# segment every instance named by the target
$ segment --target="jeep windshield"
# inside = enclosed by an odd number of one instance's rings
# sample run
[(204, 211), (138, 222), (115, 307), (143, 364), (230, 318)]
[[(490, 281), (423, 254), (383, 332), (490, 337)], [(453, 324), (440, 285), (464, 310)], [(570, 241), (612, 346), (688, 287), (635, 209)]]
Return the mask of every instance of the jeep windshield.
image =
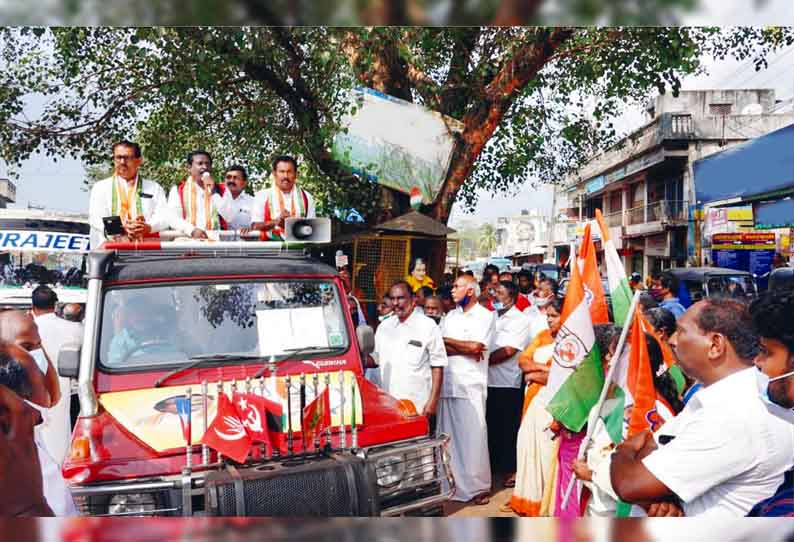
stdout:
[(286, 357), (297, 349), (321, 352), (346, 350), (350, 343), (339, 293), (331, 281), (315, 280), (290, 280), (284, 281), (234, 282), (111, 288), (104, 297), (99, 359), (101, 366), (114, 371), (147, 367), (180, 366), (201, 358), (208, 358), (209, 365), (217, 355), (217, 362), (232, 361), (236, 355), (243, 361), (273, 356)]

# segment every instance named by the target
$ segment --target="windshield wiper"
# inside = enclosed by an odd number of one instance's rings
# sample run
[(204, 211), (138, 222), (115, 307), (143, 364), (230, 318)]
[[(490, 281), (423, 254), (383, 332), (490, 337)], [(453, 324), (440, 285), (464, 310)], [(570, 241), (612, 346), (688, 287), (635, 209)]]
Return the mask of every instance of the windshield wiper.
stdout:
[[(343, 347), (332, 347), (311, 346), (292, 349), (285, 349), (284, 351), (287, 355), (278, 359), (273, 359), (272, 363), (282, 363), (282, 362), (294, 360), (298, 355), (306, 353), (333, 352), (345, 348)], [(259, 370), (254, 376), (253, 379), (260, 378), (268, 368), (267, 364)]]
[(192, 363), (175, 369), (159, 378), (154, 385), (155, 388), (159, 387), (166, 381), (177, 375), (206, 364), (211, 364), (220, 362), (233, 360), (238, 361), (254, 361), (261, 360), (266, 358), (262, 356), (255, 355), (237, 354), (229, 353), (227, 354), (217, 354), (199, 355), (188, 358)]

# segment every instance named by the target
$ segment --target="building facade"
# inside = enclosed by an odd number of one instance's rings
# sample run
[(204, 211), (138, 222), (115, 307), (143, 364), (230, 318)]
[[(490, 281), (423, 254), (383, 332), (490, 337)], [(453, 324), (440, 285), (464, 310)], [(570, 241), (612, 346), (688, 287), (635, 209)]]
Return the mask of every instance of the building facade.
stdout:
[(498, 217), (496, 223), (496, 233), (497, 243), (496, 254), (513, 259), (515, 264), (542, 261), (549, 242), (549, 219), (542, 212), (536, 209), (522, 210), (520, 216), (508, 217)]
[(669, 94), (658, 97), (646, 107), (650, 121), (608, 150), (592, 159), (564, 182), (561, 189), (561, 209), (566, 212), (570, 222), (555, 225), (554, 240), (558, 253), (575, 240), (579, 223), (594, 218), (596, 209), (601, 209), (627, 271), (640, 273), (644, 276), (669, 268), (697, 263), (696, 252), (700, 239), (692, 166), (694, 161), (794, 122), (794, 113), (777, 113), (774, 90), (724, 90), (682, 91), (677, 98)]
[(0, 178), (0, 208), (6, 208), (8, 203), (15, 203), (16, 199), (16, 188), (14, 184), (9, 180), (4, 178)]

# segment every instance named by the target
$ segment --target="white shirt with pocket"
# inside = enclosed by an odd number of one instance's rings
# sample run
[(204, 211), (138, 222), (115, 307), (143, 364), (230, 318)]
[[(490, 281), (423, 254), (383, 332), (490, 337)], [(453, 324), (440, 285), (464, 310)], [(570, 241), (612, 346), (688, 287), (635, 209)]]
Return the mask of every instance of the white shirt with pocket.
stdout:
[[(226, 219), (230, 229), (235, 230), (245, 228), (249, 228), (252, 222), (251, 218), (253, 206), (254, 197), (243, 191), (237, 198), (231, 197), (229, 205), (229, 217), (224, 219)], [(228, 187), (226, 192), (229, 192)]]
[[(97, 182), (92, 186), (89, 199), (89, 214), (91, 245), (91, 249), (97, 249), (105, 239), (103, 218), (114, 215), (112, 203), (113, 191), (113, 183), (116, 177), (110, 177)], [(140, 189), (141, 197), (141, 208), (143, 216), (154, 232), (158, 232), (169, 229), (173, 220), (171, 212), (168, 207), (165, 192), (161, 186), (152, 181), (138, 179), (142, 184)], [(136, 202), (131, 202), (131, 213), (137, 217), (137, 206)]]
[(701, 389), (689, 402), (679, 415), (665, 423), (654, 435), (659, 447), (642, 461), (645, 467), (683, 501), (685, 514), (689, 517), (740, 517), (746, 515), (756, 503), (773, 495), (783, 480), (785, 472), (790, 469), (794, 458), (794, 426), (774, 413), (775, 407), (765, 404), (761, 398), (763, 377), (756, 368), (752, 367), (733, 374)]
[(491, 387), (520, 389), (523, 374), (518, 365), (518, 358), (530, 342), (532, 338), (532, 321), (530, 317), (519, 311), (514, 305), (503, 314), (497, 317), (493, 345), (494, 351), (504, 347), (511, 347), (517, 351), (514, 355), (499, 364), (489, 366), (488, 373), (488, 386)]
[(380, 386), (391, 395), (399, 399), (410, 399), (420, 414), (429, 399), (432, 388), (432, 367), (447, 367), (447, 356), (440, 328), (432, 319), (414, 310), (403, 323), (394, 315), (380, 323), (375, 336), (375, 357), (378, 361)]
[(479, 304), (475, 304), (472, 308), (464, 312), (462, 308), (458, 307), (446, 314), (441, 331), (443, 337), (463, 341), (470, 341), (479, 343), (484, 345), (483, 360), (477, 361), (470, 356), (454, 355), (448, 355), (448, 365), (445, 369), (441, 397), (476, 399), (487, 393), (488, 377), (488, 358), (492, 348), (492, 343), (495, 332), (495, 326), (496, 314), (483, 307)]

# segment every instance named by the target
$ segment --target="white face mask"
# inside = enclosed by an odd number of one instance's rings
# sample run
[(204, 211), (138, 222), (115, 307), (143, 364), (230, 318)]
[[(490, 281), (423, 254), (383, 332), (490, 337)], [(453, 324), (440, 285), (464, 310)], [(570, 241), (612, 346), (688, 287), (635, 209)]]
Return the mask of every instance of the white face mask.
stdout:
[(794, 371), (786, 373), (770, 379), (768, 376), (759, 370), (759, 377), (761, 381), (760, 387), (762, 391), (761, 394), (761, 398), (763, 402), (769, 405), (772, 405), (790, 414), (786, 417), (789, 422), (794, 423), (794, 409), (788, 409), (772, 401), (769, 395), (769, 383), (791, 377), (794, 373)]
[(49, 365), (48, 360), (42, 348), (37, 348), (39, 349), (32, 350), (28, 352), (34, 360), (36, 364), (43, 374), (46, 374)]

